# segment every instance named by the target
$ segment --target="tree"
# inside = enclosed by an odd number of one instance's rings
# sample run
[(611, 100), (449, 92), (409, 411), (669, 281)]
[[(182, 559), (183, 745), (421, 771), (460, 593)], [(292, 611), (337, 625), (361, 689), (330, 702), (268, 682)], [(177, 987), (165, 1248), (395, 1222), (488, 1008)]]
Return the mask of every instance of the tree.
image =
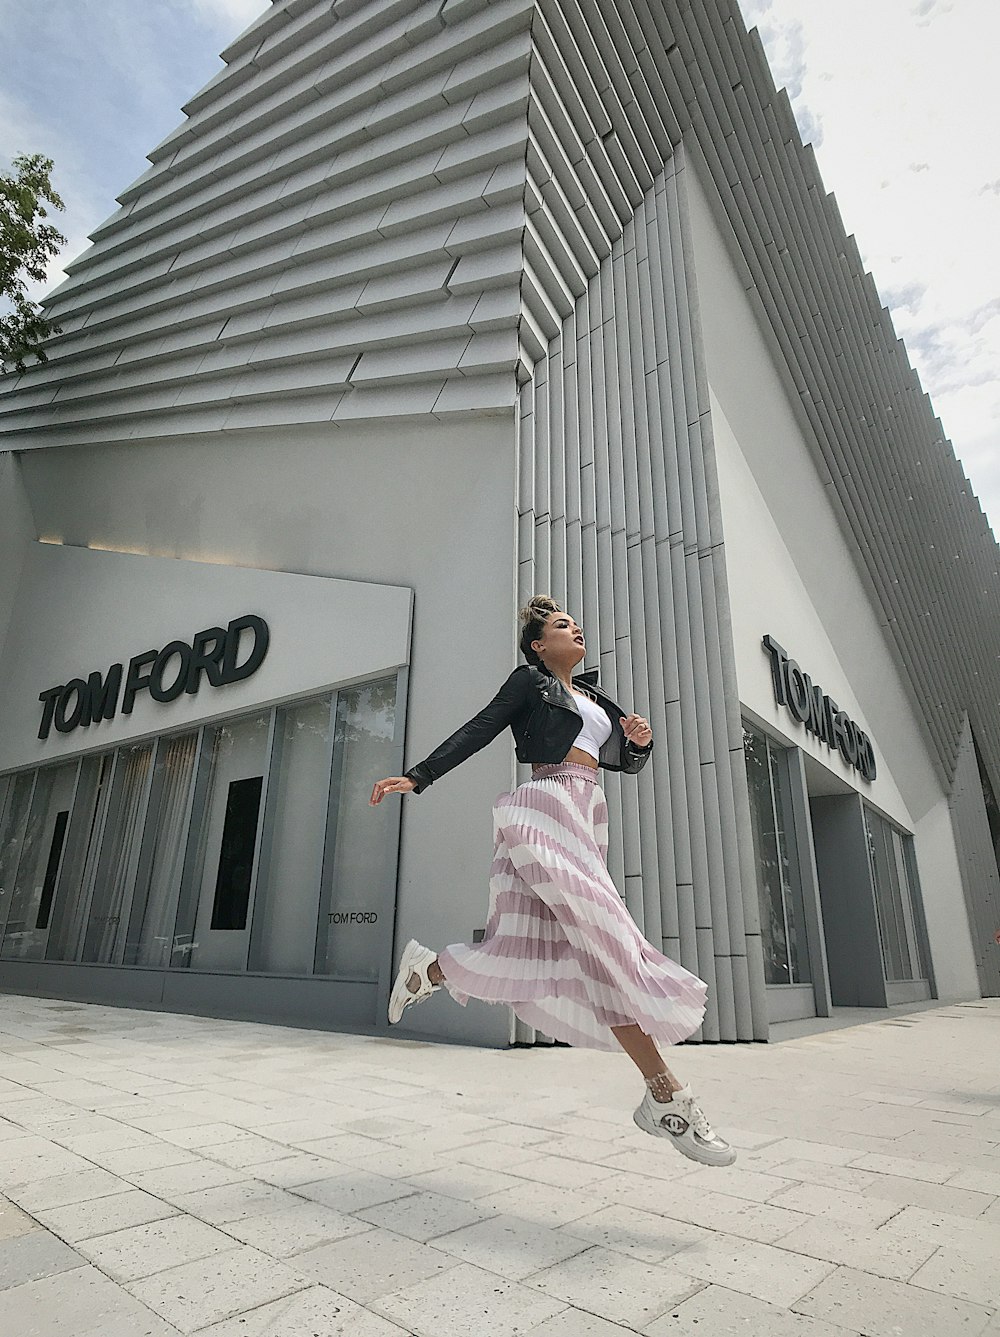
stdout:
[(50, 335), (61, 331), (46, 320), (40, 306), (27, 297), (27, 280), (42, 281), (45, 277), (45, 265), (67, 240), (54, 226), (43, 221), (48, 217), (47, 204), (61, 211), (65, 206), (51, 184), (52, 161), (39, 154), (15, 156), (12, 174), (0, 174), (0, 298), (12, 308), (0, 317), (0, 375), (8, 372), (13, 364), (19, 373), (25, 370), (25, 357), (33, 356), (43, 363), (48, 359), (40, 344)]

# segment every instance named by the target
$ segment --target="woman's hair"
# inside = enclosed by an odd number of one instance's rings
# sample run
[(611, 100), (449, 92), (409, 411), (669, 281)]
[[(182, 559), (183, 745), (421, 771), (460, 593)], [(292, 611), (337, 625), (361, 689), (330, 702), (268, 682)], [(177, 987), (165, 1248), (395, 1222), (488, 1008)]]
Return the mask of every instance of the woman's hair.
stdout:
[(542, 636), (545, 624), (552, 613), (563, 611), (558, 603), (549, 596), (535, 595), (529, 600), (528, 604), (519, 610), (519, 618), (523, 624), (518, 647), (528, 663), (536, 667), (541, 667), (541, 661), (530, 643)]

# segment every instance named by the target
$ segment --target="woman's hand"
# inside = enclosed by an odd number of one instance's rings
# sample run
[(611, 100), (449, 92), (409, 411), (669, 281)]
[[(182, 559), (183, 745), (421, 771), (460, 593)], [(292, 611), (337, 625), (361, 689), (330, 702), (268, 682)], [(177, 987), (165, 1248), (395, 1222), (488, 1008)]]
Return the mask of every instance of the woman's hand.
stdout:
[(622, 719), (622, 728), (627, 739), (638, 747), (647, 747), (652, 740), (652, 731), (646, 719), (634, 713), (626, 716)]
[(412, 792), (416, 787), (415, 782), (406, 777), (390, 777), (376, 782), (373, 788), (370, 805), (374, 806), (381, 802), (385, 795), (391, 793), (405, 793)]

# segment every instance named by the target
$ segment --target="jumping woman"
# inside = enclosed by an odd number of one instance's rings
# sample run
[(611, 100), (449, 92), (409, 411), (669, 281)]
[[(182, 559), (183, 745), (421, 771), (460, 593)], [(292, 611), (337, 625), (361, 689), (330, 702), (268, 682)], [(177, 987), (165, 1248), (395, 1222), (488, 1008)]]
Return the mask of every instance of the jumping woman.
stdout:
[(687, 1085), (681, 1086), (664, 1061), (657, 1044), (676, 1045), (702, 1024), (707, 987), (700, 979), (661, 954), (643, 938), (620, 898), (607, 869), (608, 806), (598, 780), (598, 767), (635, 774), (645, 765), (653, 745), (649, 723), (637, 714), (627, 714), (596, 685), (596, 673), (572, 674), (586, 654), (582, 628), (550, 598), (536, 595), (521, 612), (520, 650), (528, 663), (517, 666), (488, 705), (404, 776), (376, 781), (370, 803), (377, 806), (388, 793), (419, 793), (496, 738), (507, 725), (513, 731), (518, 761), (532, 764), (532, 778), (497, 799), (494, 806), (495, 850), (490, 879), (490, 905), (484, 939), (476, 945), (454, 944), (437, 953), (411, 940), (403, 950), (389, 1005), (389, 1022), (398, 1023), (406, 1007), (422, 1002), (443, 985), (463, 1006), (470, 997), (510, 1006), (522, 1021), (558, 1041), (600, 1050), (624, 1049), (645, 1078), (647, 1092), (632, 1118), (645, 1133), (669, 1139), (686, 1157), (710, 1165), (731, 1165), (736, 1151), (715, 1133)]

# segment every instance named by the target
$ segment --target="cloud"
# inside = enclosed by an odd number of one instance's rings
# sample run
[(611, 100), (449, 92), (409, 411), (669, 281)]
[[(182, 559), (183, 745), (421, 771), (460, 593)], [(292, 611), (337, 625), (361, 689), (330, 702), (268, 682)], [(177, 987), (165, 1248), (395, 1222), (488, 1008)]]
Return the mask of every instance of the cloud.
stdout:
[(49, 0), (39, 10), (0, 0), (8, 62), (0, 95), (0, 170), (19, 152), (41, 152), (54, 160), (53, 183), (66, 202), (66, 211), (53, 219), (69, 239), (59, 258), (48, 266), (48, 282), (31, 286), (34, 299), (63, 281), (62, 267), (87, 248), (90, 233), (117, 209), (116, 196), (148, 168), (147, 153), (185, 119), (180, 107), (223, 67), (217, 53), (271, 5), (268, 0), (87, 0)]
[(777, 85), (786, 89), (792, 101), (801, 96), (806, 71), (804, 27), (799, 20), (783, 21), (770, 20), (759, 26), (761, 40), (765, 46), (771, 71)]
[[(803, 141), (819, 147), (823, 140), (822, 118), (804, 101), (803, 92), (807, 71), (805, 28), (799, 20), (780, 21), (772, 17), (758, 24), (761, 40), (766, 50), (769, 65), (777, 87), (784, 87), (788, 95), (798, 128)], [(750, 9), (751, 5), (744, 0), (745, 8)], [(767, 11), (771, 8), (768, 0)]]
[[(901, 330), (911, 362), (917, 370), (925, 387), (933, 392), (937, 413), (942, 414), (941, 402), (945, 396), (964, 388), (992, 385), (1000, 404), (1000, 380), (997, 376), (992, 334), (987, 327), (1000, 312), (1000, 298), (975, 311), (958, 317), (926, 322), (906, 321), (906, 328)], [(893, 310), (899, 326), (903, 326), (906, 307)]]
[(1000, 196), (1000, 178), (985, 184), (980, 188), (979, 195), (992, 194)]
[(880, 291), (884, 304), (892, 311), (905, 310), (915, 315), (927, 291), (927, 284), (915, 281), (895, 288), (880, 287)]
[(756, 25), (771, 9), (772, 0), (744, 0), (741, 5), (744, 21), (748, 29)]
[(970, 333), (980, 333), (989, 323), (1000, 315), (1000, 296), (985, 303), (973, 312), (967, 319), (967, 323)]
[(945, 0), (918, 0), (911, 8), (911, 13), (917, 18), (919, 26), (925, 26), (944, 14), (951, 12), (953, 5)]
[(803, 142), (818, 148), (822, 145), (824, 136), (822, 124), (818, 115), (813, 112), (804, 102), (800, 101), (792, 105), (798, 129)]
[(18, 153), (40, 152), (54, 160), (52, 184), (65, 203), (65, 211), (50, 211), (49, 221), (67, 236), (67, 242), (46, 267), (47, 279), (40, 283), (28, 283), (27, 294), (31, 300), (38, 301), (43, 293), (63, 279), (62, 266), (78, 256), (89, 244), (89, 235), (110, 211), (107, 200), (75, 148), (73, 140), (15, 97), (0, 91), (0, 170), (9, 171), (12, 160)]
[(270, 0), (186, 0), (188, 7), (208, 25), (227, 34), (227, 40), (231, 40), (237, 36), (257, 18), (271, 7)]

